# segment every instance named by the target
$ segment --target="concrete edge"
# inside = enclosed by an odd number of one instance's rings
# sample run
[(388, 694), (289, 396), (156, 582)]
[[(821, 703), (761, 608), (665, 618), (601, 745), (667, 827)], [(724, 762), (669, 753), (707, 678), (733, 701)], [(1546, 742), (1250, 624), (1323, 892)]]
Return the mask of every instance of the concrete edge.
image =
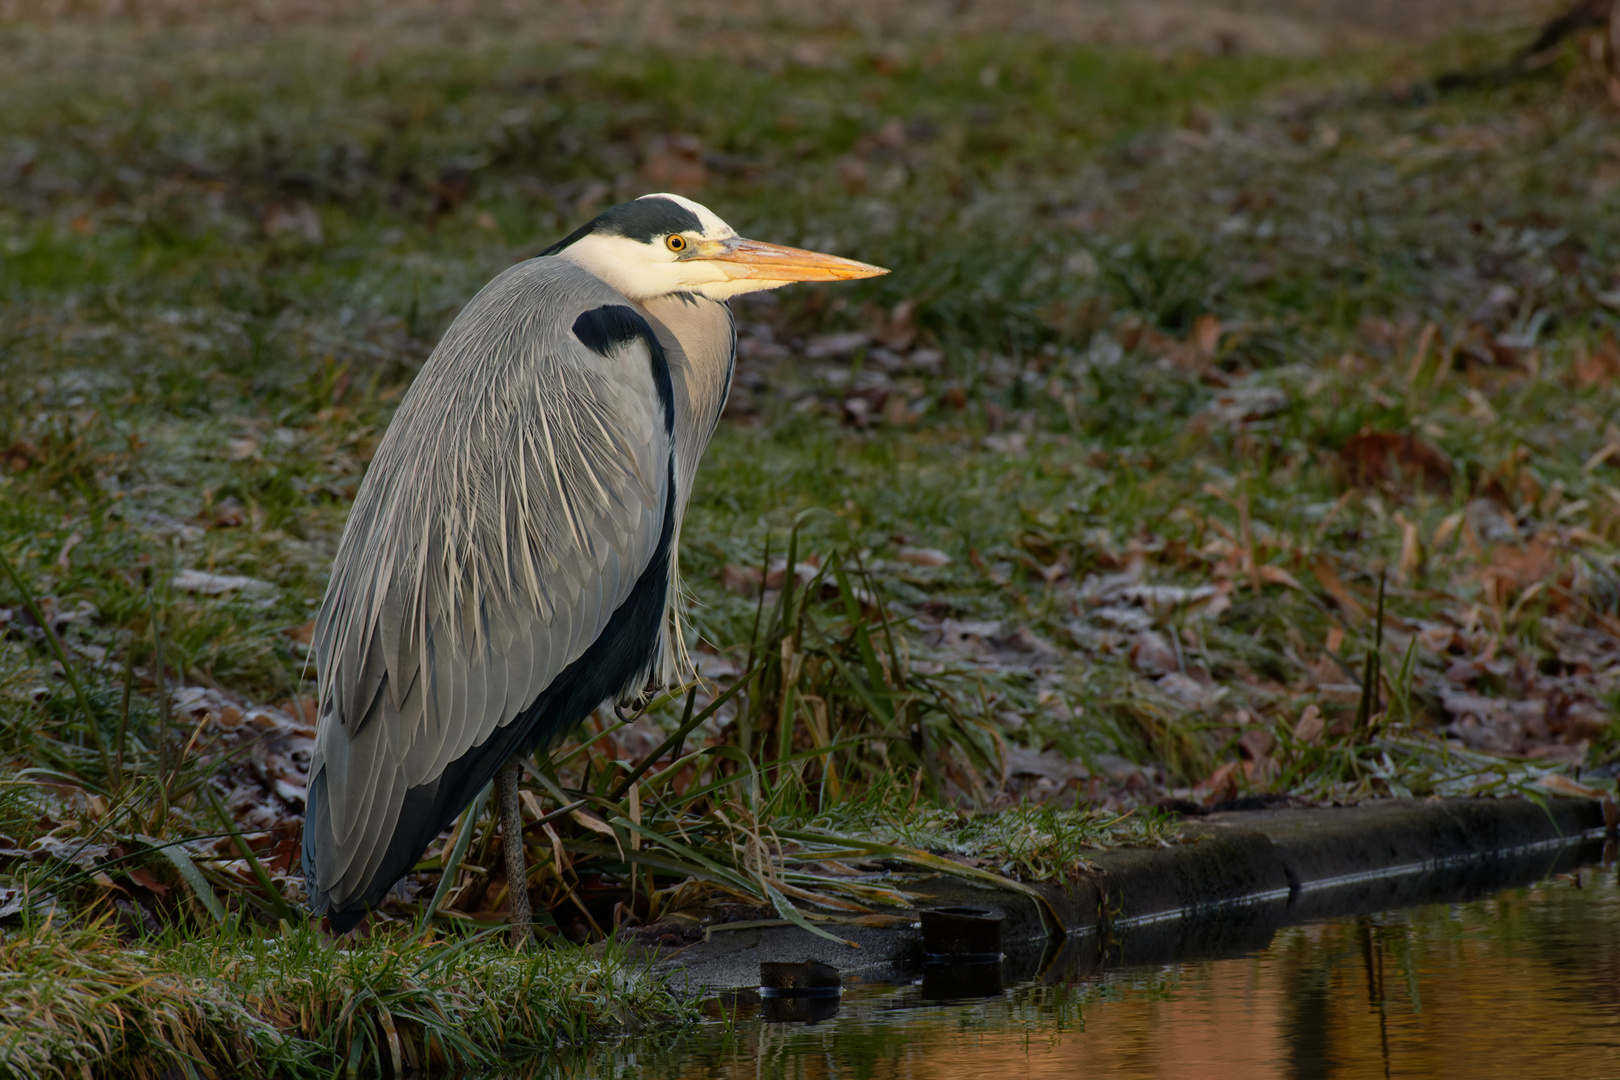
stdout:
[[(1047, 918), (1031, 896), (940, 874), (906, 885), (924, 899), (918, 906), (969, 903), (1003, 909), (1006, 948), (1041, 959), (1034, 967), (1049, 966), (1060, 944), (1070, 953), (1079, 939), (1117, 943), (1120, 938), (1175, 938), (1147, 950), (1155, 954), (1222, 937), (1217, 924), (1242, 925), (1252, 934), (1308, 919), (1415, 904), (1533, 881), (1568, 861), (1580, 846), (1606, 836), (1604, 806), (1598, 799), (1563, 798), (1541, 804), (1519, 799), (1388, 800), (1345, 807), (1234, 812), (1187, 821), (1178, 842), (1164, 848), (1101, 851), (1068, 881), (1036, 883), (1048, 907)], [(703, 943), (656, 953), (655, 968), (692, 993), (708, 993), (756, 986), (761, 961), (815, 959), (839, 968), (848, 982), (897, 979), (918, 962), (919, 940), (909, 920), (887, 926), (829, 925), (825, 928), (854, 944), (835, 944), (792, 926), (713, 927)], [(1053, 934), (1049, 916), (1055, 916), (1062, 933)]]

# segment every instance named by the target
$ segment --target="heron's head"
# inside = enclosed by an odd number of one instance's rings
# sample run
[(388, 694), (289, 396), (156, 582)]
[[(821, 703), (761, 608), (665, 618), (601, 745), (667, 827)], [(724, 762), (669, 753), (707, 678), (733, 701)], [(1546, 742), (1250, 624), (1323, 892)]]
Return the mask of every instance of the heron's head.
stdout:
[(830, 255), (744, 239), (706, 207), (676, 194), (651, 194), (610, 208), (541, 254), (568, 258), (602, 279), (630, 299), (640, 301), (677, 293), (695, 293), (717, 301), (750, 292), (772, 289), (797, 281), (832, 281), (870, 277), (889, 273), (886, 269)]

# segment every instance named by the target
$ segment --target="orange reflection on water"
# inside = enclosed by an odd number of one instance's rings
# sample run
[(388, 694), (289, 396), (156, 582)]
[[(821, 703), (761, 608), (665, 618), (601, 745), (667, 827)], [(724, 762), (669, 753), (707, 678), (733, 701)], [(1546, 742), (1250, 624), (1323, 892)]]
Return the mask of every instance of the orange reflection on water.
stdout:
[(644, 1044), (603, 1053), (567, 1072), (577, 1077), (730, 1078), (737, 1080), (998, 1080), (1093, 1077), (1193, 1080), (1403, 1077), (1415, 1078), (1595, 1080), (1620, 1076), (1620, 892), (1612, 870), (1507, 893), (1486, 901), (1283, 929), (1246, 956), (1102, 973), (1094, 957), (995, 999), (947, 1004), (920, 1002), (917, 988), (862, 988), (850, 992), (835, 1020), (815, 1026), (742, 1022), (730, 1035), (711, 1027), (668, 1050)]

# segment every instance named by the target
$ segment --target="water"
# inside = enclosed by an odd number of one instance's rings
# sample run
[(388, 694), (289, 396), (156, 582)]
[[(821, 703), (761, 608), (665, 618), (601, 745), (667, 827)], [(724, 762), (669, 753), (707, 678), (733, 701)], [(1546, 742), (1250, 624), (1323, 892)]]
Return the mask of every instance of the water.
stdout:
[[(730, 1019), (710, 1021), (678, 1036), (616, 1043), (562, 1068), (558, 1075), (576, 1078), (888, 1078), (956, 1080), (1067, 1077), (1154, 1078), (1492, 1078), (1577, 1080), (1620, 1077), (1620, 883), (1614, 864), (1593, 865), (1479, 899), (1332, 918), (1296, 925), (1258, 913), (1207, 927), (1144, 931), (1100, 951), (1096, 940), (1072, 943), (1062, 955), (1008, 960), (1007, 987), (999, 997), (930, 1002), (921, 983), (851, 985), (830, 1019), (813, 1024), (767, 1022), (758, 1002), (737, 1002)], [(1168, 949), (1182, 955), (1173, 962), (1143, 962)]]

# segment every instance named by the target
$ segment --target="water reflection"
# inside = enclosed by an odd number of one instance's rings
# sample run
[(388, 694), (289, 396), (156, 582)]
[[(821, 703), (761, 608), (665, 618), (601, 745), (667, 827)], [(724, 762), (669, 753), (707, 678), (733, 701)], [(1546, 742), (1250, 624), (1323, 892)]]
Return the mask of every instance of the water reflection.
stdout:
[[(924, 973), (913, 986), (848, 986), (836, 1013), (812, 1026), (762, 1022), (758, 1012), (693, 1028), (676, 1042), (626, 1041), (553, 1068), (551, 1075), (576, 1077), (958, 1080), (975, 1077), (1274, 1078), (1447, 1077), (1580, 1080), (1620, 1074), (1620, 886), (1613, 866), (1589, 868), (1488, 897), (1279, 927), (1261, 911), (1235, 931), (1239, 946), (1233, 954), (1230, 928), (1206, 944), (1230, 950), (1220, 957), (1139, 963), (1166, 946), (1146, 930), (1099, 950), (1095, 940), (1033, 962), (1009, 955), (1005, 993), (981, 983), (941, 1004)], [(1194, 926), (1173, 933), (1198, 937)]]

